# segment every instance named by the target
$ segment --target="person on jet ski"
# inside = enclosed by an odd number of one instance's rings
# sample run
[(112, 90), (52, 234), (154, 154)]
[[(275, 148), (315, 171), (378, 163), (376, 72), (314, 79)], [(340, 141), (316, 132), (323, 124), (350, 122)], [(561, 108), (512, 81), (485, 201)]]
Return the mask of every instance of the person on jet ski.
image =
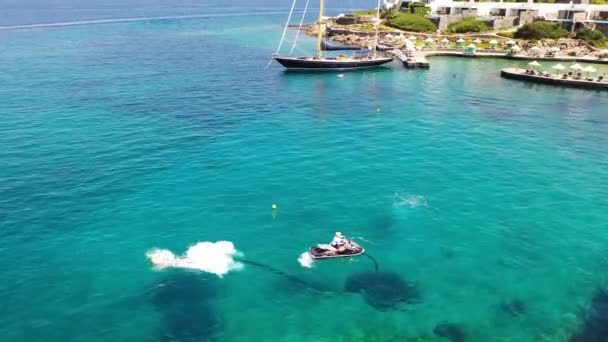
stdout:
[(349, 244), (349, 242), (344, 235), (340, 232), (336, 232), (334, 237), (330, 244), (331, 246), (335, 248), (340, 252), (342, 252), (346, 250)]

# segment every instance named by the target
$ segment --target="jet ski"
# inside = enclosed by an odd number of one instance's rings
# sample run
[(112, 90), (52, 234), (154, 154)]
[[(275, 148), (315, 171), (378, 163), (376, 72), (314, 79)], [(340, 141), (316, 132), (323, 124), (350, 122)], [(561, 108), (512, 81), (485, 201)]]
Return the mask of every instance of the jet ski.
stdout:
[(339, 258), (340, 257), (350, 257), (360, 255), (365, 252), (364, 248), (363, 248), (356, 243), (348, 239), (348, 243), (344, 244), (344, 248), (336, 248), (328, 244), (319, 244), (316, 246), (310, 248), (309, 251), (310, 256), (314, 259)]

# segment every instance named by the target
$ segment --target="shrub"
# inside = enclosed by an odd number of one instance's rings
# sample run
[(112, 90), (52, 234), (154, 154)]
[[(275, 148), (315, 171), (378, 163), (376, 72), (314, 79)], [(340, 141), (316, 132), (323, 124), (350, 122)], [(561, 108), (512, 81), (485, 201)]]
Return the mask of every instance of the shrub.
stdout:
[(568, 31), (562, 28), (558, 23), (554, 23), (543, 21), (536, 22), (530, 23), (524, 25), (517, 30), (514, 35), (516, 38), (525, 39), (545, 39), (543, 38), (557, 39), (568, 36)]
[(366, 10), (356, 11), (348, 15), (349, 16), (356, 17), (372, 15), (376, 15), (377, 14), (377, 10), (375, 9), (369, 9), (371, 10)]
[(396, 28), (401, 29), (408, 31), (421, 32), (434, 32), (437, 30), (437, 26), (430, 20), (422, 16), (414, 14), (398, 12), (394, 18), (390, 22), (391, 26)]
[(601, 31), (588, 29), (589, 28), (580, 28), (576, 33), (576, 38), (584, 40), (588, 42), (597, 47), (605, 47), (608, 43), (608, 39)]
[(601, 40), (606, 38), (602, 32), (597, 30), (593, 30), (586, 28), (580, 28), (576, 33), (576, 39), (580, 39), (588, 41), (594, 41)]
[(418, 2), (411, 2), (409, 5), (409, 9), (412, 14), (416, 14), (419, 15), (424, 16), (430, 13), (431, 9), (430, 8), (426, 6), (426, 4)]
[(473, 18), (468, 18), (458, 22), (448, 25), (448, 31), (454, 33), (482, 32), (488, 31), (489, 29), (487, 25), (483, 21), (477, 20)]

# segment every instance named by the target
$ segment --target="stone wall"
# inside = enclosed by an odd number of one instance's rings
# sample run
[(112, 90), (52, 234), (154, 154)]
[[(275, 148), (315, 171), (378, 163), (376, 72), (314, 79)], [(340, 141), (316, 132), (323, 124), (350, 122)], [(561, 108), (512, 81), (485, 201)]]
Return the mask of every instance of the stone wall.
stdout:
[(430, 19), (437, 25), (437, 26), (439, 30), (443, 30), (447, 29), (449, 24), (457, 22), (464, 20), (465, 17), (461, 14), (456, 14), (458, 15), (443, 15), (436, 17)]
[(505, 29), (510, 28), (517, 25), (518, 19), (517, 17), (498, 17), (493, 19), (489, 25), (491, 28), (492, 26), (494, 30), (501, 30)]
[(517, 23), (520, 26), (528, 23), (532, 23), (534, 20), (536, 16), (537, 11), (522, 11), (519, 13), (519, 17)]

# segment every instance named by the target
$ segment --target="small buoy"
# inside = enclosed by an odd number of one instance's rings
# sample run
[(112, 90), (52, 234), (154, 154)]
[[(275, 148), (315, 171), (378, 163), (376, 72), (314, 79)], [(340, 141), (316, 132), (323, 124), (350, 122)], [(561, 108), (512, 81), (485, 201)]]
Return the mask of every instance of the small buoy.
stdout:
[(275, 210), (277, 209), (277, 205), (276, 204), (272, 204), (272, 209)]
[(377, 108), (376, 112), (377, 110), (378, 114), (380, 112), (380, 108)]

